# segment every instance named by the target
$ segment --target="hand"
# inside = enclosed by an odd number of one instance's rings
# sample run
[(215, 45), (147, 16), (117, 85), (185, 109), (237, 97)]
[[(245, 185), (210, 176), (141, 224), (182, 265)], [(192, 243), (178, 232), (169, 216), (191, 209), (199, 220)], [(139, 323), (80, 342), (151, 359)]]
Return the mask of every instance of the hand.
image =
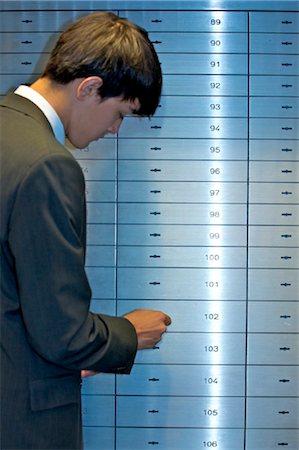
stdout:
[(93, 376), (99, 373), (100, 372), (89, 370), (81, 370), (81, 377), (82, 379), (85, 378), (92, 376)]
[(137, 334), (138, 344), (138, 349), (149, 349), (154, 347), (156, 343), (160, 341), (163, 333), (167, 330), (167, 326), (171, 324), (171, 318), (166, 314), (160, 311), (150, 310), (136, 310), (131, 312), (124, 315), (125, 318), (131, 322), (134, 326)]

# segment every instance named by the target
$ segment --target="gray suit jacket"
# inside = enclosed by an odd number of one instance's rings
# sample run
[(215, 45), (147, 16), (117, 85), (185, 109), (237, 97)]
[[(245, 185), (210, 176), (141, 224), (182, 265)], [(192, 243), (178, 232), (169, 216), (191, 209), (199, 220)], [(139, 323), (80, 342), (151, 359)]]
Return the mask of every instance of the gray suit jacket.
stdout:
[(89, 313), (91, 293), (84, 269), (86, 230), (85, 207), (85, 185), (81, 169), (71, 154), (56, 141), (49, 123), (43, 114), (32, 102), (15, 94), (9, 94), (1, 106), (1, 325), (1, 449), (75, 450), (82, 447), (80, 383), (80, 369), (88, 369), (102, 372), (129, 373), (136, 354), (137, 340), (134, 328), (127, 319)]

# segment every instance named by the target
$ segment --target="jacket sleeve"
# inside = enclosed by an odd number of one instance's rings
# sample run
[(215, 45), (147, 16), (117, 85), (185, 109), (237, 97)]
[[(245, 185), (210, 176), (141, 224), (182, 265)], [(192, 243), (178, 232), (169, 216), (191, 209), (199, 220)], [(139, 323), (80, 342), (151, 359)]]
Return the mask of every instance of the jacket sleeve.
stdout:
[(89, 312), (91, 292), (85, 271), (85, 187), (83, 175), (79, 166), (71, 155), (52, 154), (44, 157), (28, 169), (26, 176), (19, 187), (10, 222), (10, 244), (14, 258), (19, 290), (20, 308), (29, 341), (35, 351), (47, 360), (66, 368), (73, 370), (89, 369), (104, 372), (129, 373), (133, 364), (137, 348), (137, 337), (134, 327), (127, 319), (98, 314)]

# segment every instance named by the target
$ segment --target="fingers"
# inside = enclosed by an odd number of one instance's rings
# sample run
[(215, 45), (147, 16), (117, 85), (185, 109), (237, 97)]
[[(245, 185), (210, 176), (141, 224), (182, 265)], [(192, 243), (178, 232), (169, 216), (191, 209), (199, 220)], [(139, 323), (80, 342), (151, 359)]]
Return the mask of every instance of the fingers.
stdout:
[(146, 349), (153, 348), (154, 345), (161, 340), (162, 335), (166, 332), (167, 328), (171, 323), (171, 319), (168, 315), (161, 311), (151, 310), (136, 310), (124, 315), (134, 326), (136, 331), (138, 343), (138, 349)]
[(166, 326), (169, 326), (172, 322), (171, 318), (166, 314), (164, 314), (165, 316), (164, 322)]
[(99, 373), (99, 372), (94, 371), (90, 370), (81, 370), (81, 378), (86, 378), (92, 376), (93, 376)]

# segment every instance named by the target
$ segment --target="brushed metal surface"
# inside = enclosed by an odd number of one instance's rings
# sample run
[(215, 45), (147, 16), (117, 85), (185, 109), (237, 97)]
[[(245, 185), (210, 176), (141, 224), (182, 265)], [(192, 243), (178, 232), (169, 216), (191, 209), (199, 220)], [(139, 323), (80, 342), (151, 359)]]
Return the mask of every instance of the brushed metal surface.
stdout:
[(121, 11), (121, 16), (129, 18), (150, 31), (173, 31), (180, 32), (184, 31), (203, 32), (213, 31), (222, 32), (243, 32), (247, 31), (247, 15), (241, 12), (237, 12), (233, 15), (224, 11), (187, 11), (181, 10), (179, 14), (175, 11), (157, 11), (159, 10), (145, 11)]
[(247, 447), (252, 450), (273, 450), (279, 446), (283, 448), (287, 447), (288, 449), (293, 450), (297, 450), (298, 446), (299, 436), (299, 431), (286, 428), (286, 429), (281, 428), (275, 429), (271, 428), (267, 430), (255, 429), (248, 429), (246, 432), (246, 437)]
[(248, 332), (265, 332), (278, 333), (299, 333), (298, 303), (284, 301), (283, 302), (260, 301), (258, 302), (248, 302)]
[(289, 248), (286, 250), (283, 248), (277, 248), (270, 247), (266, 248), (251, 248), (248, 252), (248, 266), (252, 268), (262, 268), (285, 269), (299, 269), (299, 247), (295, 248)]
[(143, 428), (126, 427), (117, 429), (116, 437), (117, 448), (124, 450), (145, 450), (152, 446), (160, 446), (165, 450), (191, 450), (198, 450), (200, 444), (202, 447), (211, 446), (232, 450), (241, 450), (244, 440), (243, 430), (237, 429), (199, 429), (169, 428), (165, 429), (150, 427)]
[(264, 300), (283, 301), (298, 301), (298, 289), (299, 271), (294, 269), (284, 270), (286, 269), (253, 269), (249, 268), (248, 273), (248, 299), (255, 301)]
[[(207, 53), (159, 53), (159, 59), (164, 74), (219, 74), (223, 75), (234, 74), (248, 74), (248, 59), (246, 53), (241, 54), (219, 53), (220, 49), (217, 49), (217, 53), (205, 54)], [(195, 37), (196, 47), (195, 51), (202, 50), (197, 37)], [(294, 61), (294, 56), (293, 59), (288, 58), (288, 61)], [(289, 72), (294, 73), (294, 68)], [(214, 41), (218, 42), (218, 38)]]
[(148, 34), (158, 53), (168, 52), (199, 53), (203, 52), (208, 53), (247, 53), (248, 45), (248, 35), (246, 32), (240, 33), (226, 33), (222, 34), (216, 33), (197, 33), (188, 31), (190, 32), (186, 33), (180, 32), (179, 39), (177, 39), (177, 34), (169, 32), (167, 33), (151, 32)]
[[(114, 423), (115, 411), (115, 402), (114, 395), (97, 396), (95, 395), (82, 395), (82, 411), (83, 425), (86, 426), (98, 426), (96, 427), (108, 426), (112, 427)], [(97, 413), (101, 410), (101, 414)]]
[(183, 268), (120, 268), (118, 271), (118, 292), (119, 298), (126, 299), (133, 299), (140, 298), (151, 299), (170, 299), (177, 300), (181, 299), (200, 300), (243, 300), (246, 296), (246, 269), (201, 269), (195, 268), (191, 269)]
[(271, 365), (298, 365), (299, 361), (298, 335), (290, 333), (291, 334), (263, 333), (249, 333), (248, 338), (248, 364)]
[[(181, 426), (185, 428), (193, 428), (197, 427), (212, 428), (218, 427), (223, 428), (229, 427), (236, 428), (242, 427), (244, 417), (242, 413), (244, 406), (244, 399), (240, 398), (223, 398), (220, 404), (218, 399), (201, 398), (187, 397), (183, 398), (177, 397), (148, 397), (146, 407), (141, 397), (125, 397), (119, 396), (117, 403), (117, 413), (116, 415), (119, 426), (150, 427), (163, 425), (169, 427), (176, 427)], [(158, 411), (156, 414), (150, 411)]]
[[(209, 247), (203, 248), (178, 246), (172, 247), (152, 247), (140, 246), (136, 247), (126, 246), (119, 246), (118, 251), (118, 267), (165, 267), (206, 268), (232, 268), (237, 267), (239, 268), (246, 267), (246, 248), (225, 248)], [(294, 252), (288, 251), (295, 257)], [(98, 260), (95, 254), (93, 259)], [(287, 265), (295, 265), (291, 262)], [(88, 249), (91, 253), (92, 247)], [(100, 253), (98, 256), (101, 262)], [(277, 255), (280, 257), (281, 252)], [(252, 261), (253, 266), (255, 261)], [(266, 254), (264, 258), (269, 255)], [(256, 257), (258, 258), (259, 252)]]
[[(201, 173), (197, 173), (195, 164), (193, 164), (194, 171), (182, 171), (177, 162), (177, 171), (175, 167), (171, 175), (179, 180), (176, 181), (120, 181), (118, 184), (118, 196), (119, 202), (149, 202), (194, 203), (218, 203), (246, 203), (247, 199), (247, 183), (243, 182), (212, 182), (213, 177), (210, 173), (210, 170), (218, 170), (220, 165), (215, 168), (209, 166), (208, 170), (203, 169), (207, 175), (202, 174), (202, 179), (209, 179), (212, 181), (186, 181), (178, 179), (181, 177), (200, 177)], [(148, 174), (136, 169), (136, 173), (147, 178)], [(170, 168), (163, 176), (167, 177), (172, 168)], [(241, 176), (240, 172), (235, 172), (233, 176)], [(132, 176), (131, 173), (129, 170), (127, 175)], [(146, 170), (145, 164), (143, 164), (144, 169)], [(159, 178), (163, 178), (160, 174)]]
[[(118, 138), (118, 145), (119, 151), (118, 156), (119, 160), (128, 159), (141, 159), (146, 160), (150, 159), (159, 160), (161, 159), (166, 160), (172, 159), (177, 160), (206, 160), (247, 160), (247, 139), (197, 139), (185, 138), (169, 139), (152, 138), (148, 138), (138, 138), (130, 139)], [(189, 97), (182, 97), (179, 103), (185, 106), (185, 112), (189, 107)], [(168, 103), (168, 99), (175, 102), (177, 98), (165, 97), (166, 107)], [(294, 158), (295, 150), (295, 142), (293, 142), (294, 151), (287, 152), (287, 156), (290, 152)], [(162, 97), (161, 104), (163, 109), (164, 96)], [(198, 103), (198, 99), (194, 97), (194, 103)], [(217, 102), (218, 97), (214, 99)], [(256, 151), (259, 153), (259, 149)]]
[(247, 426), (250, 428), (291, 428), (298, 428), (298, 414), (299, 410), (298, 399), (292, 398), (251, 398), (249, 397), (247, 401)]
[[(199, 204), (157, 203), (120, 203), (118, 206), (119, 229), (124, 224), (129, 224), (182, 225), (215, 225), (205, 231), (206, 242), (212, 242), (216, 245), (221, 242), (223, 242), (224, 236), (228, 237), (228, 232), (235, 240), (235, 244), (243, 243), (246, 238), (246, 228), (239, 225), (246, 225), (247, 214), (247, 208), (245, 204), (217, 204)], [(283, 215), (282, 225), (292, 221), (294, 217), (289, 215), (286, 219)], [(275, 212), (279, 218), (283, 210), (278, 206), (278, 213), (275, 208), (273, 213)], [(188, 235), (190, 228), (182, 229), (182, 235)], [(216, 226), (216, 225), (225, 224), (232, 225), (231, 228)], [(264, 224), (269, 224), (269, 219), (264, 218)], [(260, 221), (262, 211), (257, 215)], [(103, 221), (103, 217), (99, 217), (99, 222)], [(191, 228), (191, 233), (197, 229)], [(259, 206), (255, 205), (254, 210)], [(230, 245), (229, 240), (225, 241)], [(94, 205), (91, 204), (89, 210)], [(290, 211), (289, 207), (286, 211)], [(239, 241), (238, 237), (242, 238)]]
[(284, 33), (282, 34), (275, 32), (273, 33), (252, 33), (250, 36), (250, 43), (251, 53), (270, 53), (283, 55), (286, 54), (298, 54), (299, 46), (299, 38), (298, 33), (291, 33), (293, 34)]
[[(128, 117), (124, 121), (119, 133), (120, 137), (125, 138), (136, 138), (140, 137), (151, 138), (213, 138), (234, 138), (239, 139), (246, 138), (247, 134), (247, 120), (242, 118), (197, 118), (191, 117), (187, 119), (183, 118), (171, 117), (164, 118), (155, 117), (150, 120), (142, 120)], [(203, 83), (202, 89), (205, 90), (207, 86), (204, 86), (205, 81), (201, 79), (200, 84)], [(231, 79), (232, 86), (236, 86), (232, 81)]]
[(217, 249), (222, 246), (242, 247), (246, 248), (246, 226), (224, 226), (202, 225), (191, 225), (187, 223), (179, 225), (174, 224), (170, 225), (150, 222), (147, 224), (142, 223), (124, 224), (120, 225), (118, 229), (118, 245), (140, 245), (163, 246), (167, 245), (184, 246), (195, 246), (214, 247)]
[[(298, 31), (299, 17), (298, 13), (285, 11), (281, 11), (261, 12), (254, 12), (254, 11), (250, 13), (250, 29), (252, 33), (266, 33), (297, 33)], [(284, 2), (279, 5), (283, 6)]]
[(247, 395), (251, 397), (298, 397), (299, 393), (298, 378), (299, 370), (298, 366), (291, 366), (280, 365), (276, 366), (247, 366)]
[[(231, 183), (238, 182), (247, 181), (247, 166), (246, 162), (232, 161), (227, 162), (223, 161), (217, 161), (213, 162), (207, 161), (150, 161), (146, 162), (142, 161), (120, 161), (118, 165), (118, 176), (120, 181), (145, 181), (149, 180), (158, 181), (219, 181), (223, 182), (230, 181)], [(109, 167), (97, 167), (97, 163), (93, 163), (93, 167), (89, 171), (87, 177), (92, 177), (91, 170), (94, 170), (96, 173), (107, 172), (114, 170)], [(294, 182), (294, 171), (292, 168), (292, 174), (282, 174), (282, 179), (289, 179)], [(280, 166), (277, 170), (280, 171), (285, 168)], [(185, 190), (185, 184), (182, 184), (181, 189)]]
[(178, 365), (167, 365), (147, 366), (136, 364), (134, 367), (130, 377), (117, 376), (116, 383), (116, 390), (118, 395), (133, 395), (164, 396), (168, 395), (181, 396), (224, 396), (241, 397), (245, 395), (244, 375), (245, 377), (244, 368), (239, 366), (220, 366), (190, 365), (186, 366)]

